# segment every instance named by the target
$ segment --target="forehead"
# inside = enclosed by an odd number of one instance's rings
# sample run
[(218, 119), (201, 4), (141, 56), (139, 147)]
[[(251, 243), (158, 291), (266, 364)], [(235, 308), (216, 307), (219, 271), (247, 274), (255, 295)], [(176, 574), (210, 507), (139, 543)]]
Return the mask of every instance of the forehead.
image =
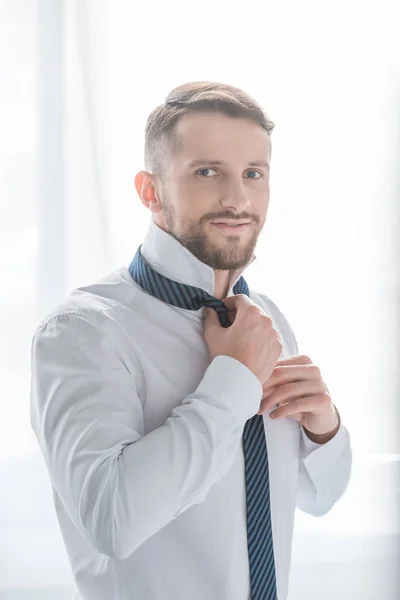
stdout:
[(259, 125), (250, 119), (242, 118), (233, 118), (223, 114), (215, 113), (194, 113), (183, 115), (176, 124), (174, 131), (179, 148), (176, 157), (180, 162), (189, 162), (197, 158), (229, 160), (236, 160), (253, 161), (270, 159), (271, 145), (269, 136)]

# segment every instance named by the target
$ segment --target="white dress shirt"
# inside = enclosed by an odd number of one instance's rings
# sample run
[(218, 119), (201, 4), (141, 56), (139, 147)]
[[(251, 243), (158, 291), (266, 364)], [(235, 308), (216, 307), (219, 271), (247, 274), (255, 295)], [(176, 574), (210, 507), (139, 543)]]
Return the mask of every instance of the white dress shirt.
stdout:
[[(246, 530), (246, 506), (242, 436), (245, 422), (259, 410), (263, 388), (255, 375), (239, 361), (227, 356), (217, 356), (210, 364), (203, 332), (203, 309), (192, 311), (171, 306), (145, 293), (131, 278), (125, 265), (94, 284), (74, 290), (62, 304), (37, 327), (32, 343), (31, 423), (45, 459), (52, 486), (55, 508), (76, 585), (75, 599), (94, 600), (250, 600), (250, 585)], [(287, 596), (295, 507), (317, 516), (325, 514), (343, 494), (349, 482), (352, 458), (349, 434), (342, 423), (336, 436), (324, 445), (313, 444), (297, 421), (287, 418), (272, 421), (267, 413), (263, 416), (269, 460), (271, 504), (278, 600), (285, 600)], [(214, 272), (151, 221), (142, 249), (143, 256), (158, 272), (174, 280), (214, 292)], [(296, 342), (287, 320), (267, 296), (251, 291), (251, 298), (269, 315), (283, 340), (282, 357), (299, 354)], [(243, 270), (232, 274), (229, 295)]]

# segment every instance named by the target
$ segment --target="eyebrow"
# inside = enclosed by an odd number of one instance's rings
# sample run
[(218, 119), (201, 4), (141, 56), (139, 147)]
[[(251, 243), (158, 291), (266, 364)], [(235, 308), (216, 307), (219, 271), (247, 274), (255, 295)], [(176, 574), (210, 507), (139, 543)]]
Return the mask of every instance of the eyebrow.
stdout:
[[(206, 165), (204, 164), (211, 165), (222, 165), (226, 164), (224, 161), (218, 160), (201, 159), (197, 159), (190, 162), (188, 165), (189, 168), (193, 168), (199, 166)], [(247, 162), (248, 166), (257, 166), (261, 167), (270, 168), (270, 163), (262, 160), (260, 161), (252, 161), (248, 163)]]

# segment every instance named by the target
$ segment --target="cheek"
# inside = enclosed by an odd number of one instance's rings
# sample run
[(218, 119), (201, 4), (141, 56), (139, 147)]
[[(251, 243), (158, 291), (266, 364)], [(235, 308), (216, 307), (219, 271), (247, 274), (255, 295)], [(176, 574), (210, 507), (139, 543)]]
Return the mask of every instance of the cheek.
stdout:
[(261, 190), (258, 190), (253, 193), (251, 197), (252, 203), (254, 207), (260, 214), (265, 215), (268, 209), (269, 203), (270, 193), (269, 188), (265, 187)]
[(180, 198), (192, 199), (196, 199), (197, 202), (203, 202), (207, 200), (214, 192), (215, 195), (215, 185), (211, 185), (207, 182), (189, 180), (182, 183), (177, 190)]
[(218, 200), (218, 194), (215, 188), (217, 186), (208, 185), (195, 184), (192, 182), (182, 182), (176, 189), (176, 198), (181, 214), (185, 214), (193, 218), (200, 217), (206, 213), (211, 212), (215, 212), (215, 207)]

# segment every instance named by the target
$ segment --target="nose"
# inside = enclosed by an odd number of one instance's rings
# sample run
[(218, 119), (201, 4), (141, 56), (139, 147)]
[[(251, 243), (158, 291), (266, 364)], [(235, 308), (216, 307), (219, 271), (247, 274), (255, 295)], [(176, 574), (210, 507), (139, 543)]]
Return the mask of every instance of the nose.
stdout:
[(222, 208), (230, 208), (238, 212), (242, 211), (250, 206), (250, 201), (246, 190), (243, 184), (242, 178), (239, 180), (230, 181), (226, 186), (220, 201)]

